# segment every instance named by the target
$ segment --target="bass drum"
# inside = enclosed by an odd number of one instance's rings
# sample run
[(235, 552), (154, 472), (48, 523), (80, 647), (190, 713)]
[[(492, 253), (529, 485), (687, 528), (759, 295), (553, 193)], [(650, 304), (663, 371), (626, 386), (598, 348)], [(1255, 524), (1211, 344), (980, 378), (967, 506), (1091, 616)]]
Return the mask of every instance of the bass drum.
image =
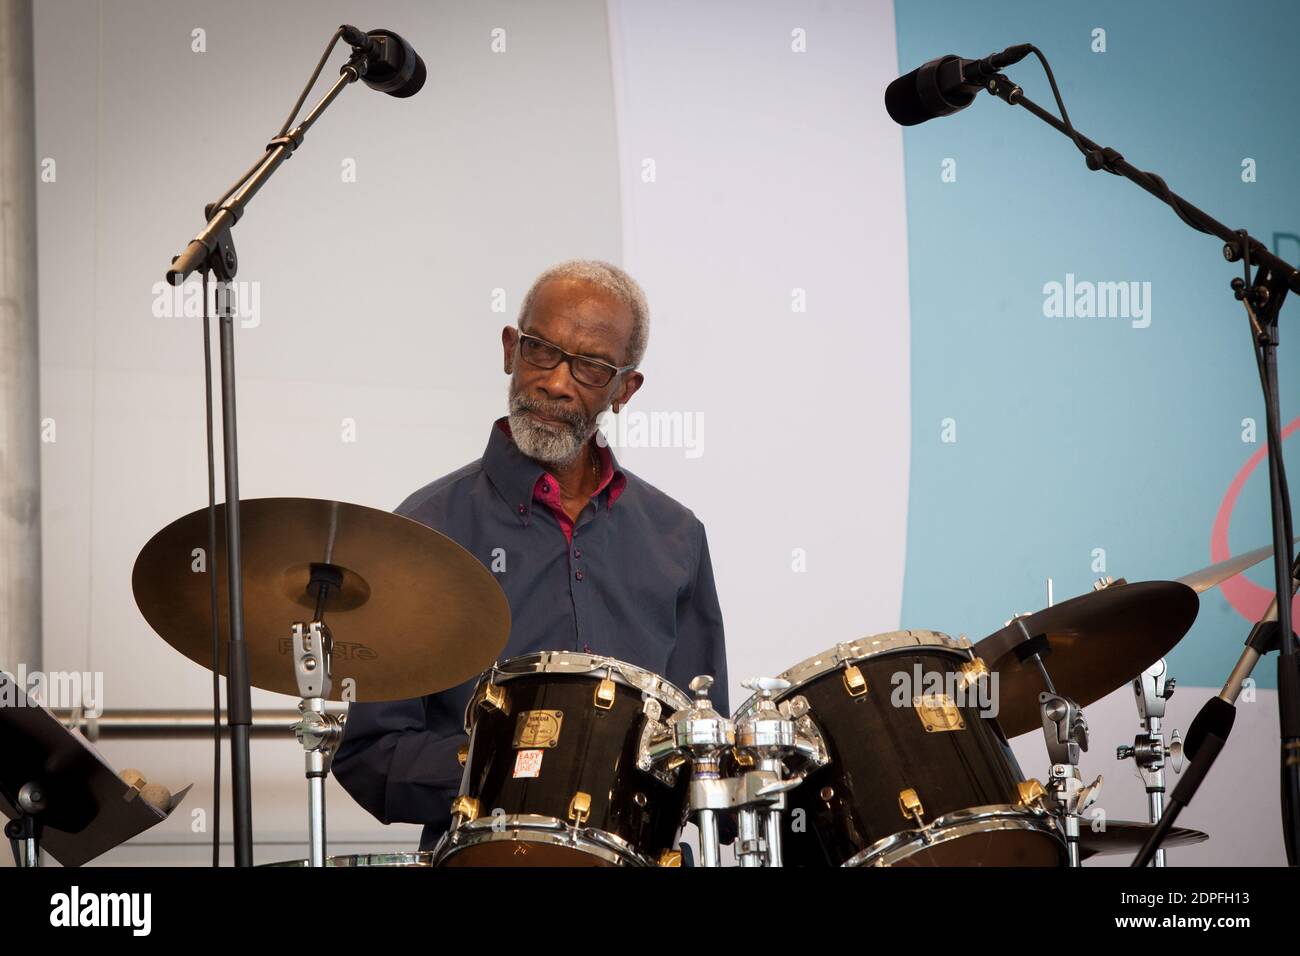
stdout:
[(658, 675), (611, 658), (568, 652), (545, 652), (508, 659), (483, 673), (472, 696), (464, 721), (469, 737), (460, 792), (453, 802), (451, 827), (435, 849), (439, 866), (633, 866), (681, 865), (674, 847), (687, 813), (688, 768), (652, 769), (646, 746), (675, 710), (690, 706), (686, 695)]
[[(975, 657), (969, 643), (929, 630), (896, 631), (836, 646), (780, 674), (792, 684), (774, 699), (803, 731), (819, 734), (829, 761), (810, 770), (791, 794), (783, 825), (783, 861), (789, 866), (1064, 866), (1066, 859), (1065, 843), (1054, 818), (1041, 807), (1042, 787), (1025, 779), (989, 705), (996, 700), (996, 677)], [(751, 697), (735, 716), (738, 720), (755, 706)]]

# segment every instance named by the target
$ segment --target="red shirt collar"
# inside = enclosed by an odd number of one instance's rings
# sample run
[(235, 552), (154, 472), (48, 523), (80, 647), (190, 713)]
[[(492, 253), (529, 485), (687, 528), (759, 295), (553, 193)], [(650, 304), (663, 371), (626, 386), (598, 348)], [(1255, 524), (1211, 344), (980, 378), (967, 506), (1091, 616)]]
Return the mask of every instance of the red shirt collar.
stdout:
[[(618, 466), (611, 449), (599, 439), (599, 434), (591, 440), (595, 447), (598, 463), (601, 470), (601, 478), (597, 488), (591, 497), (598, 498), (608, 487), (609, 493), (606, 500), (607, 511), (626, 489), (627, 481), (626, 476)], [(533, 485), (532, 496), (534, 500), (541, 500), (555, 508), (560, 508), (558, 483), (552, 474), (544, 469), (537, 475)], [(512, 437), (508, 417), (503, 417), (495, 423), (506, 435)], [(549, 485), (549, 491), (543, 491), (543, 484)]]

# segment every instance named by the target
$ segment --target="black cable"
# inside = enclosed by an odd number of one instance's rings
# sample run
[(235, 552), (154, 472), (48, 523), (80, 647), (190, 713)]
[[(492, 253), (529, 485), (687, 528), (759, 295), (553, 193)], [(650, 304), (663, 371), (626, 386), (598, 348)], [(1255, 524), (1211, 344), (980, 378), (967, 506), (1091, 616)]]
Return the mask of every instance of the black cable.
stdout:
[[(1110, 164), (1115, 160), (1123, 160), (1122, 156), (1108, 148), (1093, 150), (1088, 148), (1071, 124), (1053, 74), (1045, 56), (1038, 48), (1031, 45), (1030, 49), (1039, 60), (1046, 74), (1059, 110), (1061, 121), (1074, 144), (1087, 159), (1089, 168), (1104, 170), (1114, 175), (1120, 175)], [(1197, 212), (1183, 208), (1183, 201), (1174, 195), (1162, 177), (1152, 172), (1134, 169), (1135, 173), (1144, 179), (1157, 195), (1172, 208), (1182, 221), (1196, 230), (1214, 236), (1213, 231), (1197, 218)]]
[[(1266, 439), (1277, 454), (1268, 456), (1271, 483), (1270, 490), (1275, 483), (1281, 496), (1283, 524), (1289, 563), (1293, 563), (1294, 557), (1291, 553), (1294, 541), (1292, 509), (1282, 445), (1280, 396), (1275, 394), (1268, 372), (1268, 350), (1271, 346), (1272, 332), (1260, 325), (1250, 300), (1251, 280), (1248, 244), (1244, 240), (1245, 230), (1238, 230), (1242, 237), (1244, 284), (1242, 291), (1242, 301), (1250, 321), (1256, 363), (1266, 407)], [(1290, 635), (1282, 634), (1279, 640), (1291, 642)], [(1288, 652), (1279, 647), (1283, 656)]]
[(318, 78), (333, 49), (345, 30), (345, 26), (340, 26), (334, 33), (310, 78), (295, 104), (288, 118), (277, 135), (282, 137), (288, 133), (302, 106)]
[(210, 586), (214, 759), (213, 767), (212, 866), (219, 867), (220, 841), (221, 727), (219, 606), (218, 597), (216, 555), (215, 463), (213, 419), (212, 366), (211, 360), (208, 271), (205, 266), (202, 274), (205, 393), (208, 486), (208, 552), (205, 564), (208, 573)]
[[(340, 26), (333, 35), (320, 59), (307, 84), (295, 103), (289, 116), (275, 138), (285, 136), (292, 126), (307, 97), (314, 86), (324, 66), (346, 27)], [(211, 207), (214, 214), (263, 164), (265, 156), (257, 160)]]
[(1039, 60), (1045, 72), (1060, 114), (1061, 121), (1066, 128), (1069, 136), (1081, 153), (1087, 157), (1093, 155), (1093, 151), (1085, 145), (1071, 123), (1052, 71), (1045, 56), (1037, 47), (1031, 45), (1030, 48)]

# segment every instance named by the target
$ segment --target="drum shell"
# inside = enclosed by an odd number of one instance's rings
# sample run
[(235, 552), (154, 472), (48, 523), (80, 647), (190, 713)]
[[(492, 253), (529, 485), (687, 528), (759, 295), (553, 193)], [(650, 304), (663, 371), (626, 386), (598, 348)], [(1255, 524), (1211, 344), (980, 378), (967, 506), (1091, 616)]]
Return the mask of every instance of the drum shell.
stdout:
[[(852, 697), (845, 685), (843, 667), (834, 668), (785, 693), (780, 700), (801, 696), (808, 702), (811, 718), (821, 732), (830, 760), (826, 766), (813, 770), (790, 795), (784, 835), (784, 860), (791, 865), (840, 866), (884, 838), (918, 826), (917, 821), (900, 810), (900, 794), (912, 789), (923, 805), (923, 825), (950, 813), (988, 806), (1014, 806), (1020, 802), (1021, 770), (995, 718), (983, 716), (974, 693), (952, 700), (964, 726), (953, 730), (928, 730), (910, 696), (898, 707), (897, 675), (907, 675), (906, 690), (919, 697), (928, 688), (914, 686), (917, 665), (923, 674), (961, 674), (960, 667), (970, 659), (960, 651), (933, 647), (913, 647), (853, 661), (866, 679), (867, 693)], [(1044, 857), (1054, 857), (1054, 847), (1044, 845)]]
[[(575, 827), (570, 811), (574, 796), (581, 791), (590, 797), (590, 810), (582, 826), (610, 834), (641, 859), (628, 861), (654, 863), (664, 851), (673, 849), (685, 820), (689, 776), (683, 772), (674, 773), (671, 783), (636, 766), (646, 717), (642, 692), (620, 683), (610, 707), (597, 706), (595, 694), (601, 675), (538, 673), (511, 677), (498, 685), (506, 690), (509, 712), (479, 705), (474, 712), (461, 793), (477, 800), (481, 822), (504, 813), (508, 829), (509, 818), (524, 815), (549, 817)], [(553, 746), (515, 746), (521, 715), (535, 711), (561, 712), (560, 730)], [(542, 749), (540, 772), (536, 777), (515, 777), (516, 754), (525, 749)], [(450, 865), (472, 864), (477, 848), (469, 845), (456, 851)]]

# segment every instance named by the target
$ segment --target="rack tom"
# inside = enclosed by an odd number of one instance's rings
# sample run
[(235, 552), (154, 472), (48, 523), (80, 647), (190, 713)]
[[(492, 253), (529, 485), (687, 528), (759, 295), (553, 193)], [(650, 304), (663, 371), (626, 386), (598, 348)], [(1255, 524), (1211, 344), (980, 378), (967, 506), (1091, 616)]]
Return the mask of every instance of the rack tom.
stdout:
[(467, 707), (465, 726), (469, 737), (460, 792), (452, 805), (452, 826), (435, 850), (439, 866), (565, 866), (676, 865), (681, 860), (674, 848), (687, 813), (688, 768), (652, 769), (646, 745), (674, 711), (690, 705), (687, 695), (654, 673), (611, 658), (568, 652), (546, 652), (516, 657), (497, 664), (482, 675)]
[[(1054, 819), (1040, 806), (1041, 786), (1025, 780), (994, 715), (997, 685), (968, 643), (931, 630), (890, 632), (838, 645), (781, 673), (790, 684), (775, 700), (803, 731), (818, 734), (830, 760), (823, 766), (813, 767), (791, 793), (783, 827), (783, 859), (787, 865), (1060, 866), (1065, 862), (1064, 843)], [(752, 698), (740, 709), (737, 719), (755, 705)]]

